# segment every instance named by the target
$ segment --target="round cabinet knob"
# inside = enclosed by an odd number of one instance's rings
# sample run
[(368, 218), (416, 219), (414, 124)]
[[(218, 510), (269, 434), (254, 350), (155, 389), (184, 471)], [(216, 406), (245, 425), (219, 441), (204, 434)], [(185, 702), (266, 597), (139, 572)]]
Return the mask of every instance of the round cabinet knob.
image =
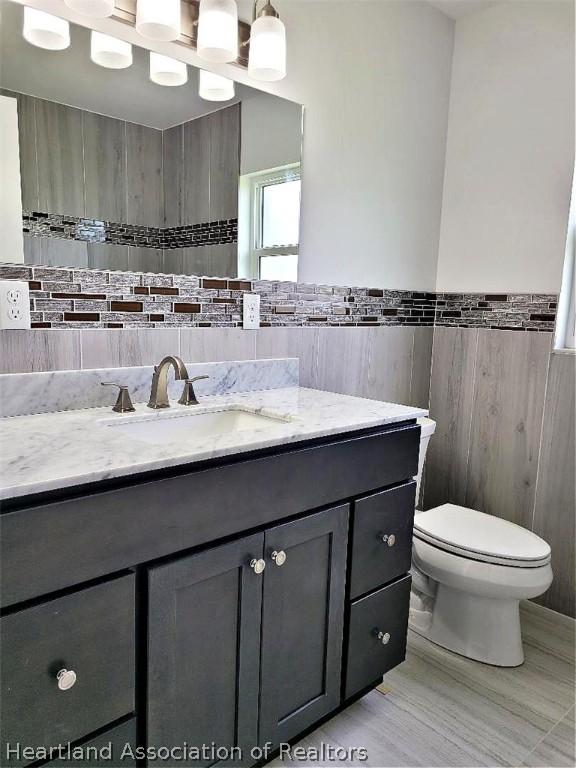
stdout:
[(282, 550), (278, 551), (273, 551), (271, 555), (272, 559), (278, 567), (282, 566), (286, 561), (287, 557), (285, 551)]
[(377, 636), (383, 645), (387, 645), (390, 640), (391, 636), (387, 631), (386, 633), (379, 631)]
[(66, 691), (72, 688), (75, 684), (77, 679), (77, 675), (73, 670), (61, 669), (57, 674), (57, 680), (58, 688), (62, 691)]
[(396, 539), (395, 534), (390, 534), (388, 535), (384, 534), (386, 535), (382, 535), (382, 542), (387, 544), (389, 548), (395, 545)]
[(264, 570), (266, 566), (265, 560), (260, 558), (258, 559), (253, 558), (250, 563), (250, 566), (256, 574), (261, 574)]

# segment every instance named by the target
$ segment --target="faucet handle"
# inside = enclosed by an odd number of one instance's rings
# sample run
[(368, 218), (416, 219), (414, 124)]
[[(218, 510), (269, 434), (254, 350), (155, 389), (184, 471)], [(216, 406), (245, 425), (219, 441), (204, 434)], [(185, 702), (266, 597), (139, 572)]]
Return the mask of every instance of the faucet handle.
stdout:
[(211, 376), (203, 375), (201, 376), (197, 376), (190, 379), (186, 379), (185, 382), (182, 394), (178, 402), (184, 406), (199, 404), (195, 394), (193, 384), (197, 381), (210, 378)]
[(115, 386), (119, 388), (118, 396), (115, 404), (112, 409), (113, 411), (118, 413), (131, 412), (136, 411), (131, 400), (128, 386), (112, 382), (101, 382), (101, 386)]

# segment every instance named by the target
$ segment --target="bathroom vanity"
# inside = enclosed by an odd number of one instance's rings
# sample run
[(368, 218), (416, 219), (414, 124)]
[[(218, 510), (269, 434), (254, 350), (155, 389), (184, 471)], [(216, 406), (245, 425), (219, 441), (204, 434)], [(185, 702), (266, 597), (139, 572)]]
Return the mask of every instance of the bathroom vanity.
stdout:
[[(115, 746), (111, 765), (130, 765), (130, 758), (118, 759), (125, 744), (159, 747), (240, 747), (245, 765), (258, 762), (251, 749), (269, 743), (269, 750), (296, 737), (373, 687), (405, 656), (410, 582), (409, 572), (420, 429), (415, 420), (422, 410), (293, 387), (204, 398), (198, 412), (178, 406), (154, 415), (142, 403), (128, 417), (100, 408), (3, 419), (2, 512), (2, 765), (34, 763), (21, 752), (6, 760), (6, 747), (43, 747), (71, 743)], [(270, 426), (243, 428), (189, 442), (152, 441), (117, 432), (123, 425), (148, 424), (161, 431), (167, 420), (186, 421), (225, 411), (276, 419)], [(41, 447), (18, 462), (11, 440), (26, 442), (34, 430)], [(207, 765), (221, 761), (212, 753), (190, 763)]]

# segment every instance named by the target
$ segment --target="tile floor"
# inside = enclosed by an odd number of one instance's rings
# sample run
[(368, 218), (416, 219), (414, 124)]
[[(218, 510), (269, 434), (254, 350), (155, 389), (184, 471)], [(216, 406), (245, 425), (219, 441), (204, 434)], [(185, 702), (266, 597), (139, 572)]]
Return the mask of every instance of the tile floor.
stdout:
[(547, 768), (574, 767), (575, 674), (574, 659), (574, 621), (527, 602), (522, 611), (526, 661), (523, 666), (515, 669), (498, 669), (468, 660), (444, 650), (410, 632), (407, 661), (385, 677), (385, 683), (301, 741), (299, 746), (318, 747), (322, 742), (337, 747), (366, 747), (369, 759), (334, 762), (307, 760), (276, 760), (272, 765), (361, 765), (382, 768), (389, 766), (505, 766)]

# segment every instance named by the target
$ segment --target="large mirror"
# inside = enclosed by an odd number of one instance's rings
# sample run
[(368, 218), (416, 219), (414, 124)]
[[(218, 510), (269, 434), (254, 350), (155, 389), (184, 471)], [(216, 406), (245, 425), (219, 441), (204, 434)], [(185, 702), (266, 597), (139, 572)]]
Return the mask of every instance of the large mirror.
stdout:
[[(225, 102), (203, 98), (210, 83), (200, 82), (200, 70), (181, 64), (181, 70), (170, 73), (164, 61), (152, 60), (148, 50), (132, 47), (132, 65), (114, 70), (97, 64), (98, 42), (86, 28), (70, 25), (70, 44), (65, 50), (47, 50), (31, 44), (23, 36), (23, 6), (1, 0), (0, 75), (2, 117), (3, 217), (21, 218), (22, 238), (4, 244), (1, 261), (56, 266), (267, 279), (297, 279), (302, 129), (302, 106), (229, 81)], [(151, 77), (160, 81), (187, 79), (186, 83), (170, 87), (152, 82)]]

